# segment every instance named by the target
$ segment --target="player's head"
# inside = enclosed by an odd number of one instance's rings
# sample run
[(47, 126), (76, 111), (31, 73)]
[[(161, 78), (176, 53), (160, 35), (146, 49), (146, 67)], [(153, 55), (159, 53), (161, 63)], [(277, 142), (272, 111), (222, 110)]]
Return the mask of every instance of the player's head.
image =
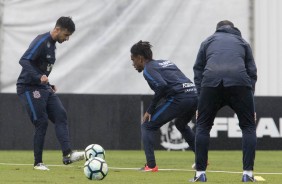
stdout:
[(142, 72), (144, 69), (145, 63), (148, 61), (152, 60), (152, 52), (151, 48), (152, 46), (148, 41), (144, 41), (140, 40), (140, 41), (133, 45), (130, 50), (131, 54), (131, 59), (133, 63), (134, 68), (139, 72)]
[(218, 21), (216, 28), (217, 29), (221, 28), (220, 27), (228, 25), (229, 26), (234, 28), (234, 25), (231, 21), (227, 20), (223, 20), (219, 22)]
[(54, 37), (52, 38), (60, 43), (61, 43), (65, 41), (69, 40), (69, 38), (75, 30), (75, 25), (71, 18), (72, 17), (60, 17), (57, 21), (55, 25), (55, 27), (53, 31), (54, 33)]

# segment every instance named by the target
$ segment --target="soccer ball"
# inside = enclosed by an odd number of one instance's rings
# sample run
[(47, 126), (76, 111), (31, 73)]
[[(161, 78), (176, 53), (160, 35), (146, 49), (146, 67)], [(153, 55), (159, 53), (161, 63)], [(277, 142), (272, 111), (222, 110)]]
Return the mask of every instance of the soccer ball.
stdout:
[(105, 159), (105, 151), (102, 146), (101, 146), (97, 144), (92, 144), (88, 146), (85, 149), (85, 159), (87, 160), (93, 157), (98, 157), (104, 159)]
[(84, 165), (84, 173), (86, 177), (90, 180), (101, 180), (105, 178), (108, 172), (108, 167), (106, 161), (101, 158), (97, 157), (93, 157), (86, 161)]

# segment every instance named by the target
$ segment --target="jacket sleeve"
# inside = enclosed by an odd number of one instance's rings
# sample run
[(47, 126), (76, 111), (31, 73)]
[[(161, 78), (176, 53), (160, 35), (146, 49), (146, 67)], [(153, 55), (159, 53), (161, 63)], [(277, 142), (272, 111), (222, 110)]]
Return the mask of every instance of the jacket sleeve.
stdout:
[(155, 93), (151, 102), (147, 110), (148, 113), (151, 114), (154, 112), (157, 105), (160, 100), (165, 96), (167, 88), (167, 82), (163, 80), (163, 79), (159, 72), (156, 70), (152, 68), (147, 69), (146, 67), (144, 71), (144, 76), (148, 83), (151, 88)]
[(19, 62), (19, 63), (25, 71), (26, 70), (33, 79), (40, 84), (40, 79), (43, 74), (39, 69), (39, 68), (36, 67), (35, 62), (39, 59), (40, 55), (43, 51), (44, 48), (42, 43), (40, 46), (35, 49), (37, 50), (33, 50), (31, 46), (28, 49), (21, 58)]
[(253, 56), (252, 51), (249, 45), (250, 44), (247, 44), (246, 49), (245, 63), (246, 67), (247, 73), (251, 79), (252, 87), (254, 93), (255, 91), (255, 86), (257, 79), (257, 70), (255, 62)]
[(201, 83), (203, 78), (203, 74), (206, 63), (206, 59), (204, 47), (204, 44), (202, 43), (198, 52), (197, 56), (196, 61), (193, 67), (194, 75), (194, 82), (197, 89), (198, 96), (200, 93), (201, 87)]

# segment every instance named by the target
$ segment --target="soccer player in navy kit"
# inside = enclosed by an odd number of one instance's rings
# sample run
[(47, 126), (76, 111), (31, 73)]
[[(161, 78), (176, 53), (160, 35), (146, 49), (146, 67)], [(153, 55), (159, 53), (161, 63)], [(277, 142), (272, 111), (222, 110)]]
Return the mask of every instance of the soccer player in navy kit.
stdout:
[(205, 40), (201, 45), (193, 68), (194, 72), (194, 80), (199, 94), (198, 115), (196, 125), (195, 150), (196, 160), (196, 176), (190, 181), (195, 182), (207, 182), (206, 172), (210, 133), (216, 114), (223, 106), (227, 105), (234, 110), (238, 117), (239, 121), (239, 125), (242, 131), (243, 171), (242, 182), (254, 182), (253, 172), (255, 156), (256, 142), (256, 125), (255, 121), (256, 117), (255, 111), (254, 98), (255, 84), (257, 80), (257, 70), (251, 48), (247, 42), (242, 38), (241, 33), (229, 20), (219, 21), (216, 28), (216, 32)]
[[(147, 162), (140, 170), (156, 172), (158, 171), (158, 167), (156, 163), (154, 152), (154, 134), (161, 126), (175, 118), (176, 118), (175, 125), (194, 152), (194, 133), (187, 124), (195, 114), (197, 107), (197, 93), (194, 84), (179, 70), (175, 64), (167, 60), (153, 60), (152, 55), (151, 46), (149, 42), (144, 41), (140, 41), (131, 47), (131, 58), (134, 68), (139, 72), (143, 71), (143, 75), (151, 88), (155, 93), (149, 107), (143, 117), (143, 121), (141, 127), (142, 139)], [(160, 102), (164, 99), (163, 103)]]
[(26, 107), (30, 118), (35, 128), (34, 139), (33, 137), (34, 153), (34, 169), (41, 170), (50, 170), (43, 162), (42, 156), (45, 136), (48, 125), (48, 119), (55, 124), (55, 128), (56, 136), (61, 146), (63, 157), (63, 163), (68, 164), (83, 159), (83, 152), (72, 151), (70, 142), (66, 111), (59, 98), (56, 94), (56, 87), (50, 84), (48, 78), (56, 59), (55, 54), (56, 46), (56, 42), (62, 43), (65, 41), (69, 40), (69, 38), (75, 30), (75, 25), (70, 17), (59, 17), (53, 30), (49, 32), (39, 35), (33, 40), (28, 48), (21, 58), (19, 62), (22, 67), (22, 70), (17, 81), (17, 94)]

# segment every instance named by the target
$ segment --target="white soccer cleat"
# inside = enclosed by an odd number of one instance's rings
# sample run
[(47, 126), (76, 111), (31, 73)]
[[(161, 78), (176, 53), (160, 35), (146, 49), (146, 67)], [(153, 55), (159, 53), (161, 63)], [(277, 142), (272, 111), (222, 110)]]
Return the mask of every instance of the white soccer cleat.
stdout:
[(84, 159), (84, 152), (72, 151), (72, 152), (65, 156), (63, 156), (63, 163), (66, 165), (71, 164), (71, 163), (79, 161)]
[(35, 167), (34, 165), (34, 169), (37, 170), (49, 171), (50, 169), (43, 163), (38, 163)]
[(82, 160), (84, 160), (84, 152), (80, 151), (82, 152), (74, 151), (70, 154), (70, 158), (71, 162), (76, 162)]

